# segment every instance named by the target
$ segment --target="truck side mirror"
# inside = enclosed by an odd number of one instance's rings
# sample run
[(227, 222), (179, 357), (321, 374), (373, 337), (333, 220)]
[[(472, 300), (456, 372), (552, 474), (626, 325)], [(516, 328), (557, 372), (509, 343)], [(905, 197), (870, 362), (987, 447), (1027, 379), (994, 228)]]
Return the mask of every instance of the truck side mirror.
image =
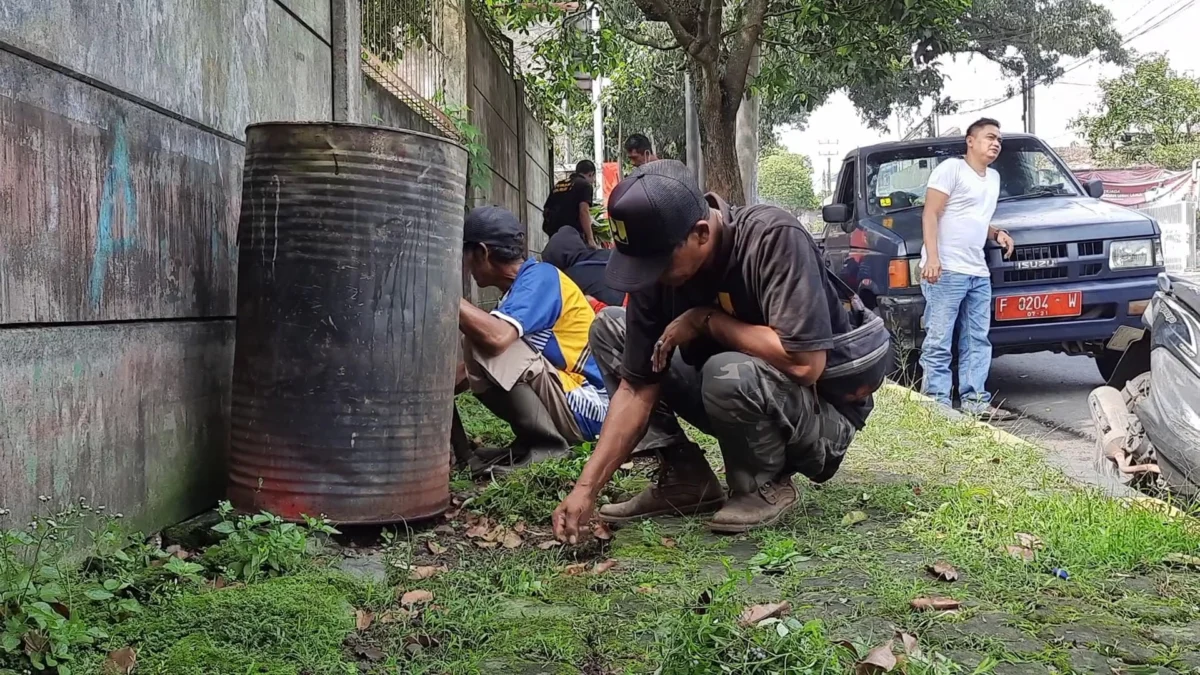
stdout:
[(1086, 190), (1090, 197), (1099, 199), (1102, 198), (1105, 192), (1105, 187), (1103, 181), (1099, 179), (1093, 179), (1086, 184)]
[(854, 230), (854, 225), (850, 207), (845, 204), (829, 204), (822, 207), (822, 219), (828, 224), (840, 225), (842, 230), (848, 233)]

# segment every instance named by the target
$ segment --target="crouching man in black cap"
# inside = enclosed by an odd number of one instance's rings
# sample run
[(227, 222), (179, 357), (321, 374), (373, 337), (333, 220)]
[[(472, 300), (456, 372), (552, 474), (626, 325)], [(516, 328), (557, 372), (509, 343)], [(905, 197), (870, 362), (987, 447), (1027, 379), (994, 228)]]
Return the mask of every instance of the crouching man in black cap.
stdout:
[[(864, 424), (873, 403), (869, 395), (836, 406), (815, 392), (835, 335), (848, 332), (849, 320), (809, 233), (793, 216), (774, 206), (731, 208), (719, 195), (703, 195), (686, 166), (670, 159), (643, 165), (615, 188), (608, 202), (616, 249), (605, 272), (610, 286), (630, 293), (628, 308), (605, 308), (592, 326), (590, 344), (612, 396), (606, 424), (576, 486), (555, 511), (553, 523), (558, 538), (572, 542), (588, 522), (601, 489), (644, 437), (643, 449), (657, 449), (661, 467), (656, 483), (626, 502), (604, 506), (599, 517), (612, 523), (665, 514), (692, 514), (716, 510), (709, 527), (719, 532), (740, 532), (777, 521), (798, 499), (790, 476), (798, 472), (818, 483), (834, 475), (853, 436)], [(683, 435), (676, 414), (718, 439), (726, 468), (728, 500), (701, 449)]]
[[(473, 209), (464, 220), (463, 263), (479, 287), (498, 287), (504, 294), (496, 308), (489, 313), (461, 299), (458, 319), (463, 349), (462, 381), (488, 409), (511, 426), (516, 439), (509, 448), (478, 449), (465, 461), (477, 475), (486, 471), (500, 473), (546, 459), (567, 456), (571, 445), (595, 439), (609, 405), (601, 374), (588, 348), (588, 335), (596, 315), (579, 287), (554, 266), (526, 257), (525, 226), (510, 212), (494, 205)], [(462, 453), (465, 438), (457, 438), (454, 446)]]

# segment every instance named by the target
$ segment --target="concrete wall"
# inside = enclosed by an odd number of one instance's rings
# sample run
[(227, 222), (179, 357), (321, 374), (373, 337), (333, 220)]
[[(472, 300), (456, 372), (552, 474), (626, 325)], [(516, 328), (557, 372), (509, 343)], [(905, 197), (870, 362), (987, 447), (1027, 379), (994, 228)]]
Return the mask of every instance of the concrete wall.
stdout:
[(526, 106), (521, 82), (515, 80), (475, 19), (468, 15), (466, 25), (468, 67), (467, 76), (467, 104), (470, 109), (471, 122), (481, 130), (490, 155), (492, 181), (486, 191), (481, 191), (472, 196), (472, 204), (500, 204), (517, 214), (528, 226), (530, 250), (539, 254), (546, 238), (541, 229), (541, 208), (552, 184), (551, 150), (547, 131)]
[[(128, 515), (135, 525), (151, 531), (213, 504), (223, 490), (228, 429), (244, 130), (253, 121), (343, 119), (435, 133), (434, 127), (361, 72), (357, 2), (351, 0), (0, 0), (0, 504), (19, 520), (40, 507), (38, 495), (52, 496), (55, 505), (82, 496)], [(467, 101), (492, 153), (492, 187), (476, 201), (503, 204), (526, 219), (534, 236), (540, 235), (540, 205), (550, 185), (546, 131), (528, 114), (517, 83), (460, 5), (449, 6), (445, 42), (456, 54), (446, 68), (446, 92)]]
[(141, 527), (156, 528), (209, 505), (219, 494), (227, 434), (241, 171), (245, 125), (259, 120), (332, 118), (330, 0), (0, 0), (0, 486), (0, 502), (20, 519), (36, 508), (41, 494), (61, 502), (83, 496), (130, 515)]

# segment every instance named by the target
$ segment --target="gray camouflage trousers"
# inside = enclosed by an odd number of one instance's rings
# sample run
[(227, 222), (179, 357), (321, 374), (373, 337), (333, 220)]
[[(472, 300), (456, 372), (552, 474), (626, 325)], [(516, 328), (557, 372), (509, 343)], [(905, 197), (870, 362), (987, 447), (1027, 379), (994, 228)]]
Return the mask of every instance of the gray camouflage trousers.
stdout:
[[(837, 470), (856, 431), (852, 423), (816, 393), (812, 387), (800, 386), (763, 360), (733, 351), (715, 354), (700, 369), (686, 364), (677, 351), (673, 356), (669, 371), (661, 381), (662, 395), (637, 451), (651, 451), (689, 444), (676, 415), (719, 440), (729, 489), (734, 493), (755, 492), (763, 484), (797, 472), (821, 483)], [(625, 341), (625, 308), (610, 306), (599, 313), (591, 328), (589, 343), (611, 397), (617, 390)]]

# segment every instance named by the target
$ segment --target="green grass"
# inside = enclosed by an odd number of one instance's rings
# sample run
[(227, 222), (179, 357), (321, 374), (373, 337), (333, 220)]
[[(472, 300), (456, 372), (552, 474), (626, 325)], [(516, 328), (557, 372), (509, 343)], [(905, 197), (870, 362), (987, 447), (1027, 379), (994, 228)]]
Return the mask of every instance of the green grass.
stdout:
[[(608, 542), (539, 550), (534, 544), (547, 538), (550, 512), (578, 474), (589, 449), (478, 486), (458, 476), (454, 490), (470, 497), (457, 523), (408, 531), (388, 549), (389, 584), (372, 586), (321, 570), (320, 559), (295, 576), (196, 594), (150, 606), (143, 615), (116, 628), (107, 649), (129, 643), (139, 647), (139, 673), (223, 675), (329, 673), (650, 673), (698, 675), (722, 673), (849, 673), (865, 651), (903, 630), (917, 635), (923, 653), (910, 657), (904, 671), (916, 675), (974, 671), (953, 664), (972, 657), (984, 673), (1006, 662), (1034, 661), (1067, 673), (1071, 646), (1057, 640), (1065, 624), (1087, 627), (1098, 637), (1088, 646), (1113, 656), (1135, 657), (1184, 673), (1197, 646), (1153, 644), (1149, 630), (1194, 621), (1200, 601), (1200, 574), (1163, 564), (1169, 554), (1200, 552), (1200, 524), (1115, 500), (1071, 484), (1043, 462), (1039, 448), (997, 440), (984, 426), (944, 419), (898, 390), (881, 391), (870, 426), (857, 437), (840, 475), (824, 486), (802, 485), (800, 504), (778, 525), (740, 537), (712, 536), (698, 519), (663, 519), (626, 525)], [(467, 512), (508, 524), (527, 523), (521, 548), (484, 550), (463, 534)], [(410, 590), (429, 590), (435, 600), (411, 620), (354, 630), (354, 610), (395, 611), (395, 599)], [(459, 399), (468, 433), (494, 443), (505, 443), (507, 430), (468, 396)], [(740, 627), (736, 618), (748, 604), (787, 599), (791, 614), (765, 627)], [(908, 603), (922, 594), (960, 598), (964, 609), (954, 614), (914, 613)], [(650, 466), (639, 462), (607, 495), (616, 499), (646, 484)], [(1031, 563), (1005, 553), (1020, 532), (1036, 536), (1042, 544)], [(937, 581), (924, 568), (936, 561), (950, 562), (962, 575), (956, 583)], [(392, 562), (449, 568), (418, 582)], [(714, 464), (720, 464), (715, 440), (694, 433)], [(590, 574), (593, 564), (611, 558), (619, 564), (602, 574)], [(843, 520), (850, 511), (865, 511), (868, 520), (852, 525)], [(573, 563), (587, 566), (585, 574), (566, 574)], [(1054, 567), (1068, 570), (1067, 581), (1050, 573)]]

